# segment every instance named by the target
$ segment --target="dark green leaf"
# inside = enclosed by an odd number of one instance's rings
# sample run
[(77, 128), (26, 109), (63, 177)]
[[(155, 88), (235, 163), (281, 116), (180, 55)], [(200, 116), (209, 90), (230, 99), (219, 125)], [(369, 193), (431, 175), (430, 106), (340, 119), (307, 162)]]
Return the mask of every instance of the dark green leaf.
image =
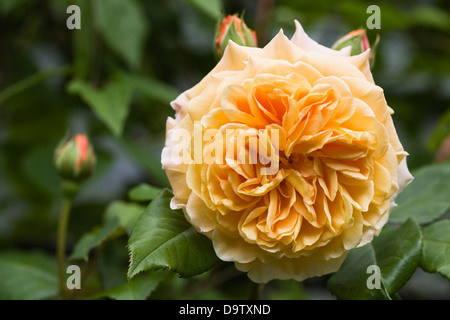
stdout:
[(128, 252), (126, 246), (128, 238), (122, 237), (119, 238), (111, 239), (103, 245), (98, 257), (97, 271), (100, 279), (102, 288), (105, 290), (114, 288), (126, 283), (127, 283), (126, 268), (128, 264)]
[(58, 284), (56, 262), (53, 258), (45, 254), (38, 252), (0, 252), (0, 300), (40, 300), (55, 297), (58, 293)]
[(100, 89), (96, 89), (81, 80), (75, 79), (68, 84), (68, 91), (73, 94), (79, 94), (84, 101), (90, 106), (95, 113), (107, 126), (116, 136), (121, 136), (125, 122), (128, 115), (132, 93), (132, 87), (125, 81), (120, 81), (120, 80), (108, 83), (107, 85)]
[(408, 18), (418, 24), (438, 29), (449, 32), (450, 30), (450, 16), (447, 11), (441, 9), (430, 5), (421, 5), (423, 6), (418, 6), (408, 12)]
[(132, 67), (135, 68), (140, 65), (143, 51), (143, 46), (146, 35), (148, 31), (148, 23), (139, 2), (132, 0), (122, 1), (124, 0), (109, 0), (107, 1), (96, 1), (97, 6), (96, 10), (99, 28), (102, 35), (106, 43)]
[(105, 220), (108, 221), (117, 219), (119, 226), (120, 227), (126, 230), (129, 235), (135, 223), (146, 207), (137, 204), (120, 201), (115, 201), (110, 204), (106, 210), (105, 215)]
[(119, 286), (102, 292), (92, 297), (92, 299), (109, 298), (120, 300), (144, 300), (148, 298), (153, 291), (154, 291), (161, 281), (167, 277), (167, 273), (160, 271), (154, 272), (146, 272), (139, 275), (130, 280), (126, 283)]
[(421, 267), (428, 272), (438, 272), (443, 276), (450, 280), (450, 220), (441, 220), (430, 225), (423, 229), (423, 246), (421, 262)]
[(98, 227), (82, 236), (82, 237), (75, 245), (73, 252), (69, 258), (69, 260), (74, 260), (81, 259), (88, 261), (89, 252), (100, 245), (119, 230), (124, 229), (129, 233), (134, 224), (143, 211), (143, 207), (135, 204), (119, 201), (115, 201), (108, 206), (105, 213), (105, 221), (103, 225)]
[(199, 10), (203, 12), (214, 20), (217, 20), (220, 15), (222, 5), (221, 0), (188, 0), (188, 2)]
[[(351, 250), (340, 269), (329, 278), (328, 285), (330, 291), (340, 299), (390, 299), (410, 278), (416, 269), (419, 262), (421, 253), (422, 237), (419, 226), (412, 220), (409, 220), (397, 229), (385, 227), (379, 236), (370, 243), (360, 248)], [(370, 277), (376, 273), (368, 268), (373, 265), (378, 266), (380, 271), (380, 289), (375, 288), (369, 289), (367, 283)]]
[(128, 197), (133, 201), (150, 201), (154, 199), (161, 191), (161, 189), (144, 183), (141, 184), (131, 189), (128, 193)]
[(6, 16), (6, 15), (15, 10), (24, 4), (24, 0), (4, 0), (0, 2), (0, 12), (1, 14)]
[(72, 253), (68, 259), (73, 260), (84, 259), (82, 260), (88, 261), (90, 257), (88, 257), (90, 250), (100, 245), (118, 229), (119, 225), (117, 220), (111, 220), (107, 222), (102, 226), (94, 228), (93, 230), (83, 235), (79, 241), (75, 245)]
[(395, 222), (403, 222), (412, 217), (417, 222), (421, 224), (430, 222), (445, 214), (450, 208), (450, 163), (443, 164), (431, 165), (423, 167), (413, 173), (414, 179), (412, 183), (405, 188), (399, 195), (396, 200), (398, 206), (393, 209), (390, 216), (390, 221)]
[(438, 149), (446, 137), (450, 135), (450, 109), (449, 109), (442, 115), (439, 121), (436, 126), (428, 144), (429, 148), (434, 151)]
[(63, 67), (61, 68), (46, 70), (41, 72), (35, 73), (24, 79), (8, 87), (0, 92), (0, 106), (7, 100), (20, 93), (52, 77), (60, 76), (64, 76), (70, 72), (70, 67)]
[(137, 75), (133, 74), (122, 74), (123, 78), (137, 91), (156, 101), (160, 102), (167, 105), (178, 96), (178, 91), (163, 82), (159, 81), (159, 80)]
[(180, 209), (175, 211), (170, 209), (169, 204), (173, 195), (165, 188), (150, 204), (138, 220), (133, 229), (128, 243), (130, 255), (130, 264), (127, 277), (132, 278), (140, 272), (161, 269), (170, 269), (186, 277), (197, 275), (209, 270), (217, 261), (211, 241), (206, 237), (198, 233), (185, 219), (183, 212)]

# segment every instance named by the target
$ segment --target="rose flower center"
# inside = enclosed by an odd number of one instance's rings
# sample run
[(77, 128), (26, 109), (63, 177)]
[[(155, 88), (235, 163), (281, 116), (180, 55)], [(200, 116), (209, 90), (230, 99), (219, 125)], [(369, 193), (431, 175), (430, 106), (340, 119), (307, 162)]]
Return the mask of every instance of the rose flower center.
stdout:
[(220, 139), (217, 134), (204, 148), (204, 152), (217, 156), (220, 150), (222, 155), (211, 163), (204, 165), (202, 171), (207, 187), (206, 204), (213, 210), (221, 212), (214, 219), (219, 225), (226, 225), (226, 233), (235, 230), (246, 240), (268, 250), (296, 252), (312, 245), (316, 247), (326, 244), (352, 222), (352, 210), (367, 211), (374, 194), (374, 155), (378, 157), (383, 151), (377, 150), (377, 127), (374, 121), (371, 127), (361, 127), (357, 105), (345, 84), (335, 77), (309, 87), (300, 86), (294, 81), (298, 75), (291, 75), (284, 79), (276, 78), (268, 83), (266, 74), (262, 79), (256, 78), (243, 84), (229, 86), (222, 98), (222, 109), (230, 121), (219, 129)]

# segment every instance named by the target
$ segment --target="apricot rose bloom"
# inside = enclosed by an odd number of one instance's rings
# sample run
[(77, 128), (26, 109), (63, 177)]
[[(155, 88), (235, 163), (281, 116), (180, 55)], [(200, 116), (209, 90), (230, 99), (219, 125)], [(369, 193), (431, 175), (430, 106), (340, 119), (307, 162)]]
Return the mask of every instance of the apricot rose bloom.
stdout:
[(187, 219), (198, 231), (211, 239), (217, 256), (224, 261), (231, 261), (255, 282), (267, 282), (273, 279), (293, 279), (300, 280), (337, 271), (349, 250), (370, 242), (386, 223), (396, 196), (412, 178), (406, 166), (406, 154), (398, 138), (391, 115), (394, 111), (387, 105), (382, 88), (375, 85), (369, 66), (370, 49), (357, 56), (350, 56), (350, 46), (338, 51), (322, 46), (307, 36), (296, 20), (296, 31), (290, 40), (281, 31), (263, 48), (244, 47), (230, 42), (217, 66), (199, 83), (179, 96), (172, 104), (176, 112), (175, 118), (168, 118), (165, 146), (162, 153), (162, 163), (174, 192), (171, 209), (183, 209)]

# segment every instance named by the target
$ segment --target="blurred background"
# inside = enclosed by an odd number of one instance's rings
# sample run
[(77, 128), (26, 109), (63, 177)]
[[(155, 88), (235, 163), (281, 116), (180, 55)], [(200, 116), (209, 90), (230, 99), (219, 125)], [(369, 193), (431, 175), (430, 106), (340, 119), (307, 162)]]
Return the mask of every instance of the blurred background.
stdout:
[[(367, 30), (371, 43), (379, 33), (380, 40), (373, 72), (376, 83), (383, 88), (389, 105), (395, 110), (394, 121), (403, 145), (410, 155), (408, 161), (411, 170), (435, 161), (442, 143), (450, 131), (450, 3), (446, 0), (341, 1), (321, 0), (258, 0), (99, 0), (95, 1), (33, 0), (0, 0), (0, 251), (12, 249), (39, 250), (54, 254), (55, 232), (61, 195), (59, 178), (53, 166), (53, 152), (59, 141), (67, 134), (88, 132), (96, 149), (98, 164), (94, 175), (84, 186), (74, 205), (68, 235), (68, 248), (82, 235), (100, 222), (105, 208), (111, 201), (125, 199), (130, 188), (143, 182), (159, 187), (167, 187), (168, 183), (159, 161), (164, 139), (166, 118), (175, 115), (169, 104), (177, 95), (200, 81), (216, 64), (213, 49), (215, 29), (219, 13), (231, 14), (245, 12), (246, 24), (258, 33), (259, 46), (264, 46), (282, 27), (288, 38), (294, 33), (294, 19), (299, 20), (308, 34), (319, 43), (330, 46), (340, 37), (352, 30), (365, 26), (370, 14), (366, 12), (368, 5), (377, 4), (381, 11), (381, 30)], [(275, 281), (265, 288), (263, 297), (270, 299), (332, 299), (325, 286), (326, 276), (299, 283), (287, 281)], [(245, 298), (247, 293), (232, 292), (233, 281), (248, 282), (247, 278), (224, 267), (224, 278), (213, 287), (202, 282), (173, 282), (170, 287), (189, 286), (192, 298)], [(414, 299), (450, 298), (450, 285), (438, 276), (424, 273), (419, 270), (402, 290), (402, 297)], [(69, 30), (65, 24), (70, 15), (66, 10), (73, 3), (81, 8), (81, 30)], [(122, 245), (121, 259), (126, 263), (127, 255)], [(156, 297), (166, 297), (163, 289)]]

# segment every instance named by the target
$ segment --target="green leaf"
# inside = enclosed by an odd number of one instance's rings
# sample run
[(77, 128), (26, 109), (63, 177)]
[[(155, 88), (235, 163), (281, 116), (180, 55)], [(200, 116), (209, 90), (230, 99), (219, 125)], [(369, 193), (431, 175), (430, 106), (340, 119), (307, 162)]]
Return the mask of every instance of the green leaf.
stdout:
[(141, 184), (131, 189), (128, 193), (128, 197), (133, 201), (150, 201), (154, 199), (161, 191), (161, 189), (144, 183)]
[(412, 217), (417, 223), (422, 224), (430, 222), (445, 214), (450, 208), (450, 163), (442, 163), (423, 167), (413, 173), (414, 177), (413, 182), (402, 191), (396, 199), (397, 207), (393, 208), (390, 217), (390, 222), (403, 222)]
[(63, 67), (59, 68), (47, 70), (41, 72), (35, 73), (20, 81), (0, 91), (0, 106), (6, 101), (13, 97), (46, 80), (53, 77), (63, 76), (68, 74), (72, 70), (68, 67)]
[(140, 3), (134, 0), (110, 0), (106, 1), (96, 1), (97, 6), (96, 10), (99, 29), (105, 41), (109, 46), (113, 50), (119, 55), (128, 63), (130, 67), (135, 68), (139, 67), (141, 62), (145, 38), (149, 29), (147, 19), (144, 14), (144, 10), (141, 8)]
[(128, 281), (124, 267), (128, 265), (128, 251), (126, 246), (128, 238), (121, 237), (119, 238), (112, 239), (103, 245), (98, 257), (97, 264), (97, 273), (101, 282), (101, 286), (104, 290), (111, 289), (126, 283)]
[(161, 81), (154, 79), (134, 74), (122, 74), (121, 76), (137, 91), (154, 100), (160, 102), (165, 105), (167, 105), (178, 96), (179, 92), (175, 89)]
[(24, 0), (2, 0), (0, 3), (0, 12), (3, 16), (7, 16), (5, 15), (9, 14), (18, 8), (19, 8), (24, 5)]
[(77, 260), (81, 259), (86, 261), (90, 260), (88, 256), (90, 251), (103, 243), (107, 239), (118, 229), (119, 225), (117, 219), (106, 222), (103, 226), (96, 227), (91, 231), (83, 235), (79, 241), (75, 245), (72, 253), (67, 260)]
[(217, 20), (220, 15), (222, 7), (222, 5), (221, 0), (187, 0), (190, 4), (210, 17), (214, 20)]
[(109, 83), (100, 89), (95, 89), (85, 82), (76, 78), (70, 82), (68, 86), (69, 93), (75, 94), (79, 94), (84, 101), (90, 106), (95, 113), (116, 136), (121, 136), (126, 119), (128, 115), (132, 93), (132, 87), (125, 81), (121, 80), (117, 80)]
[(169, 269), (174, 271), (185, 277), (197, 275), (209, 270), (217, 261), (211, 241), (206, 237), (198, 233), (185, 219), (183, 212), (180, 210), (171, 210), (169, 206), (173, 194), (165, 188), (150, 204), (138, 220), (133, 229), (128, 244), (130, 256), (130, 264), (127, 277), (132, 278), (140, 272), (161, 269)]
[(58, 285), (56, 261), (52, 257), (40, 252), (22, 252), (13, 251), (9, 252), (0, 252), (0, 300), (40, 300), (55, 297), (58, 293)]
[(423, 229), (423, 245), (422, 256), (420, 264), (423, 269), (428, 272), (438, 272), (443, 276), (450, 280), (450, 220), (441, 220), (430, 225)]
[(415, 7), (408, 12), (408, 18), (412, 21), (417, 25), (421, 25), (437, 29), (448, 32), (450, 31), (450, 16), (447, 11), (439, 8), (435, 6), (427, 5), (421, 5)]
[(148, 298), (151, 294), (157, 287), (161, 281), (167, 277), (167, 273), (160, 271), (150, 272), (143, 273), (131, 279), (126, 283), (114, 288), (106, 290), (92, 297), (92, 299), (111, 298), (117, 300), (144, 300)]
[(450, 135), (450, 109), (449, 109), (442, 115), (434, 130), (432, 135), (428, 143), (428, 147), (432, 150), (434, 151), (438, 149), (446, 137)]
[(138, 205), (120, 201), (116, 201), (111, 203), (106, 210), (104, 217), (105, 221), (103, 225), (95, 228), (91, 231), (83, 235), (80, 240), (76, 243), (73, 251), (68, 260), (73, 260), (82, 259), (88, 262), (89, 256), (89, 252), (102, 244), (110, 237), (121, 229), (125, 230), (129, 233), (135, 222), (142, 213), (144, 208)]
[(106, 210), (105, 215), (105, 220), (108, 221), (117, 219), (119, 227), (125, 229), (129, 235), (135, 223), (139, 217), (144, 211), (145, 207), (137, 204), (120, 201), (115, 201), (110, 204)]
[[(340, 269), (329, 278), (328, 285), (330, 290), (338, 299), (390, 299), (392, 295), (398, 291), (410, 278), (416, 269), (419, 262), (421, 253), (422, 237), (420, 229), (416, 222), (409, 220), (397, 229), (385, 227), (379, 236), (370, 243), (362, 247), (350, 251), (346, 259)], [(380, 274), (380, 289), (369, 289), (367, 282), (374, 272), (367, 268), (372, 265), (379, 266)]]

